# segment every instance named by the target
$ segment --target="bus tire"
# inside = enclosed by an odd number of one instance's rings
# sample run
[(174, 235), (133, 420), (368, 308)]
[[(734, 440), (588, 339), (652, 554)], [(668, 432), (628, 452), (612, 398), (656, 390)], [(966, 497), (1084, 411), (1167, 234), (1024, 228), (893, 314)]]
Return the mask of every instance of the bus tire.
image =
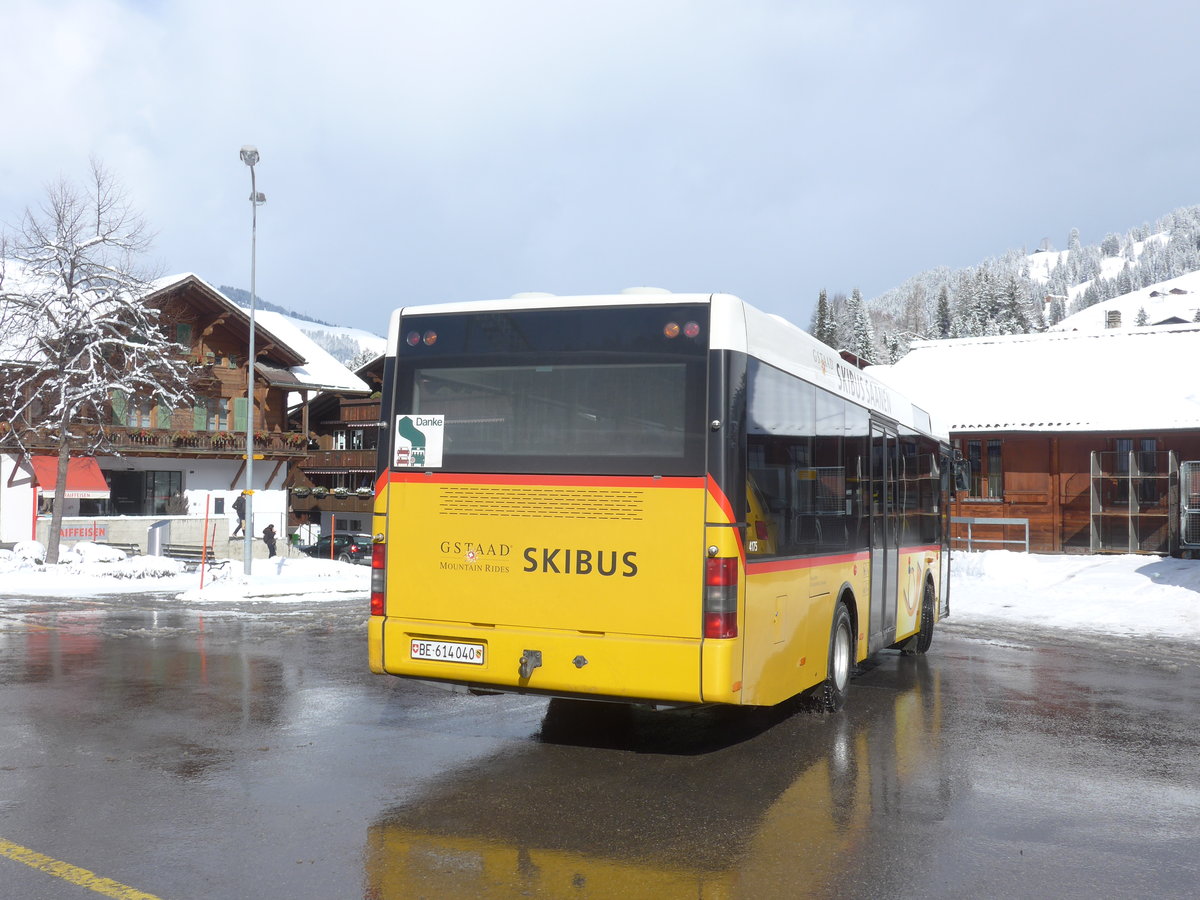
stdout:
[(852, 627), (849, 613), (844, 602), (839, 601), (835, 607), (832, 620), (827, 669), (827, 677), (821, 686), (819, 693), (819, 701), (822, 708), (830, 712), (836, 712), (844, 706), (848, 690), (850, 676), (854, 661), (854, 644)]
[(924, 589), (920, 616), (921, 616), (919, 632), (903, 643), (902, 652), (906, 655), (918, 655), (926, 653), (931, 645), (933, 637), (936, 599), (932, 582), (927, 581)]

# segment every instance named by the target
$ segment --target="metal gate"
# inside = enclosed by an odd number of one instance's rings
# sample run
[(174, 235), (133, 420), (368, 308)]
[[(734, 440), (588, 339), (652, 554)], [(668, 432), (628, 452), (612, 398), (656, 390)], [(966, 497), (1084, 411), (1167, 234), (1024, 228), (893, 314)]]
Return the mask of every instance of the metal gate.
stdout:
[(1200, 460), (1180, 463), (1180, 548), (1187, 550), (1200, 550)]
[(1173, 451), (1137, 450), (1121, 451), (1091, 451), (1090, 520), (1090, 552), (1144, 553), (1166, 555), (1176, 552), (1180, 545), (1178, 530), (1182, 505), (1180, 495), (1180, 465)]

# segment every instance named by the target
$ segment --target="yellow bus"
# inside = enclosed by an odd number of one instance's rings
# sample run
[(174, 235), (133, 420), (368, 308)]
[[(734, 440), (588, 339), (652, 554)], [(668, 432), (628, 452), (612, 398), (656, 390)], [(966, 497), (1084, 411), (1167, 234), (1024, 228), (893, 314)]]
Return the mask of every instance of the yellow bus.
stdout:
[(374, 517), (369, 662), (372, 671), (470, 689), (677, 706), (696, 704), (772, 705), (809, 691), (830, 711), (842, 707), (855, 663), (886, 647), (925, 653), (936, 621), (948, 614), (947, 443), (932, 433), (929, 415), (797, 327), (727, 294), (678, 294), (640, 289), (616, 295), (569, 297), (519, 295), (513, 299), (401, 308), (391, 318), (381, 401), (387, 440), (381, 442)]

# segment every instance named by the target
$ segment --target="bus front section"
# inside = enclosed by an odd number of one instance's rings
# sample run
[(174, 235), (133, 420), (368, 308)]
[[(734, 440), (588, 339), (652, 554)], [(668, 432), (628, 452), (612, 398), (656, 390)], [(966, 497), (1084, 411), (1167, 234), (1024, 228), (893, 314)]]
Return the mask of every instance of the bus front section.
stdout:
[[(405, 309), (394, 318), (382, 406), (389, 438), (377, 489), (375, 553), (369, 647), (372, 671), (473, 688), (673, 704), (703, 702), (702, 665), (707, 595), (723, 597), (719, 581), (737, 577), (706, 560), (709, 305), (693, 302), (528, 304), (506, 309), (490, 304)], [(726, 590), (719, 612), (736, 605)]]

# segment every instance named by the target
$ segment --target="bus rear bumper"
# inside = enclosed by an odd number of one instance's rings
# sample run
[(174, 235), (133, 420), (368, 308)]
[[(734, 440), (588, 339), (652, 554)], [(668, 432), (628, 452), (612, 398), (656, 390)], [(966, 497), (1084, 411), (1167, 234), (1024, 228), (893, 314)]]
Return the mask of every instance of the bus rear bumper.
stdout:
[[(701, 641), (697, 639), (562, 631), (545, 629), (488, 627), (388, 617), (373, 619), (370, 626), (371, 669), (393, 675), (513, 691), (683, 703), (701, 703)], [(469, 661), (423, 658), (432, 653), (450, 653)]]

